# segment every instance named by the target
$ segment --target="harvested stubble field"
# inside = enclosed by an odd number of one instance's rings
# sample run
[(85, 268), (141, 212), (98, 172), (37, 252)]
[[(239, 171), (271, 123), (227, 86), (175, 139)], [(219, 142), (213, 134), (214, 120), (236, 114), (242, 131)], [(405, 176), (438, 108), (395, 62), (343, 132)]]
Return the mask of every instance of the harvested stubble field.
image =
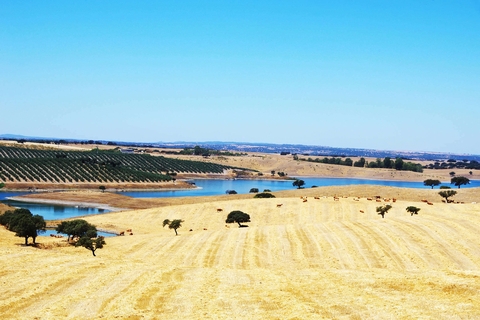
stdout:
[[(22, 246), (23, 240), (0, 228), (0, 267), (3, 285), (0, 313), (2, 319), (113, 319), (360, 319), (480, 319), (480, 205), (472, 202), (478, 202), (479, 191), (475, 189), (461, 190), (455, 198), (465, 204), (442, 204), (436, 190), (418, 190), (369, 186), (349, 187), (333, 187), (279, 192), (276, 199), (251, 199), (252, 195), (223, 196), (172, 200), (161, 207), (109, 213), (85, 218), (102, 229), (119, 231), (133, 228), (133, 236), (106, 238), (107, 244), (94, 258), (86, 249), (65, 246), (64, 240), (44, 236), (37, 239), (43, 249)], [(226, 215), (233, 210), (241, 210), (251, 215), (249, 229), (225, 224)], [(374, 209), (385, 202), (368, 201), (364, 196), (375, 196), (398, 199), (383, 220)], [(185, 219), (177, 237), (171, 229), (161, 227), (164, 219)], [(419, 216), (410, 216), (404, 209), (411, 204), (421, 208)], [(427, 197), (434, 205), (420, 202)], [(308, 201), (303, 203), (299, 196), (308, 196)], [(353, 194), (363, 198), (354, 202)], [(332, 195), (340, 196), (339, 201), (334, 201)]]

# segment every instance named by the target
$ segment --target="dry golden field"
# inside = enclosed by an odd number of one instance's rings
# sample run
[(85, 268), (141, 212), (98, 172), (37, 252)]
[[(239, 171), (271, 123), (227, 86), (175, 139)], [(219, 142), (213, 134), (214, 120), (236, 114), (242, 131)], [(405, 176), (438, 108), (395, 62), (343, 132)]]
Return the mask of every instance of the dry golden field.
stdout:
[[(90, 251), (68, 245), (63, 238), (37, 237), (38, 247), (23, 246), (24, 240), (0, 227), (0, 271), (3, 295), (0, 300), (0, 319), (346, 319), (480, 319), (480, 188), (460, 189), (454, 199), (458, 204), (443, 204), (437, 189), (413, 189), (372, 186), (351, 186), (316, 188), (276, 192), (277, 199), (253, 199), (253, 194), (182, 198), (134, 199), (122, 195), (100, 192), (94, 185), (91, 190), (30, 194), (29, 198), (39, 201), (109, 205), (123, 210), (84, 218), (102, 230), (116, 232), (132, 229), (133, 235), (106, 238), (107, 245), (93, 257)], [(290, 157), (268, 154), (250, 154), (244, 157), (215, 157), (205, 160), (258, 170), (268, 177), (271, 170), (280, 171), (293, 175), (422, 181), (429, 178), (450, 181), (449, 170), (426, 170), (422, 174), (383, 169), (354, 168), (295, 161)], [(225, 224), (226, 215), (233, 210), (242, 210), (252, 217), (248, 228)], [(366, 200), (377, 195), (390, 201), (393, 207), (383, 220), (376, 212), (376, 207), (387, 203)], [(164, 219), (184, 219), (177, 237), (173, 231), (161, 226)], [(410, 216), (404, 209), (412, 205), (422, 208), (418, 216)], [(478, 180), (478, 173), (471, 174), (454, 170), (459, 174)], [(85, 186), (73, 185), (62, 189), (81, 189)]]
[[(64, 240), (48, 237), (38, 237), (39, 248), (21, 246), (23, 240), (0, 227), (0, 271), (3, 284), (0, 305), (0, 319), (319, 319), (480, 319), (480, 209), (478, 189), (461, 189), (455, 199), (465, 204), (442, 204), (436, 190), (416, 190), (369, 186), (319, 188), (276, 193), (277, 199), (251, 199), (252, 195), (225, 196), (174, 200), (159, 207), (85, 217), (101, 229), (116, 231), (132, 229), (133, 235), (106, 239), (107, 245), (94, 256), (86, 249), (67, 246)], [(233, 210), (241, 210), (251, 215), (249, 229), (225, 224), (226, 215)], [(365, 197), (374, 195), (398, 199), (383, 220), (374, 209), (385, 202), (368, 201)], [(167, 218), (185, 220), (177, 237), (172, 229), (162, 228), (162, 221)], [(421, 208), (419, 216), (410, 216), (404, 209), (411, 204)], [(425, 197), (432, 201), (432, 206), (420, 201)], [(308, 196), (307, 202), (301, 201), (300, 196)], [(339, 201), (334, 201), (332, 195), (340, 196)], [(352, 195), (362, 196), (355, 202)]]

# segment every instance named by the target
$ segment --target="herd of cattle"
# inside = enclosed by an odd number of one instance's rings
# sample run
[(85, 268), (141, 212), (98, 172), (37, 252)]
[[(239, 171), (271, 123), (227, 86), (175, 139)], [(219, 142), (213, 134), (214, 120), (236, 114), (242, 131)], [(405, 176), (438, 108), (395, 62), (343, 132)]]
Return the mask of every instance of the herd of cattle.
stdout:
[(118, 234), (120, 236), (125, 236), (125, 234), (133, 235), (132, 229), (128, 229), (125, 231), (123, 231)]

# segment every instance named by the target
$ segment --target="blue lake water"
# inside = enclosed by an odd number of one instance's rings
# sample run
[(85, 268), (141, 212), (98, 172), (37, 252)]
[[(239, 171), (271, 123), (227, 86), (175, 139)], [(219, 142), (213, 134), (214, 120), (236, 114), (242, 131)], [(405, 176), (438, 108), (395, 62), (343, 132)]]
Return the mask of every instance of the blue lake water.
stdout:
[[(48, 229), (43, 233), (42, 233), (38, 235), (45, 236), (50, 236), (51, 234), (55, 235), (59, 235), (58, 234), (54, 229)], [(108, 237), (112, 237), (117, 235), (113, 233), (101, 232), (103, 231), (97, 231), (97, 235), (99, 236)], [(62, 235), (65, 237), (68, 235), (60, 233), (60, 235)]]
[(1, 202), (13, 207), (29, 209), (32, 214), (37, 214), (43, 216), (45, 220), (52, 220), (63, 219), (72, 217), (88, 215), (102, 213), (109, 211), (97, 208), (83, 207), (65, 206), (59, 205), (43, 204), (23, 202), (16, 201), (10, 200), (2, 200)]
[[(293, 180), (241, 180), (243, 179), (231, 180), (195, 179), (191, 180), (199, 189), (163, 191), (130, 191), (118, 193), (137, 198), (152, 198), (175, 197), (202, 196), (221, 195), (226, 193), (226, 190), (234, 190), (240, 194), (248, 194), (251, 188), (257, 188), (261, 193), (266, 189), (273, 191), (290, 190), (297, 188), (292, 185)], [(56, 205), (40, 204), (8, 201), (6, 198), (27, 194), (29, 192), (0, 192), (0, 201), (14, 206), (28, 209), (34, 214), (38, 214), (43, 216), (45, 220), (54, 220), (100, 213), (109, 211), (96, 208), (75, 207)], [(376, 185), (397, 187), (430, 189), (431, 187), (424, 186), (422, 182), (413, 182), (341, 178), (298, 177), (305, 181), (305, 188), (328, 186), (361, 185)], [(463, 188), (480, 187), (480, 180), (471, 180), (469, 184), (461, 187)], [(448, 183), (443, 183), (444, 186), (456, 187)], [(438, 185), (435, 189), (439, 189)]]
[[(278, 191), (295, 189), (292, 180), (221, 180), (199, 179), (197, 180), (189, 180), (201, 189), (166, 191), (133, 191), (121, 192), (121, 194), (137, 198), (151, 198), (174, 197), (201, 196), (219, 195), (225, 194), (227, 190), (234, 190), (241, 195), (249, 192), (251, 188), (258, 188), (260, 192), (268, 189), (273, 192)], [(376, 185), (397, 187), (430, 189), (431, 187), (424, 186), (422, 182), (389, 181), (385, 180), (375, 180), (344, 178), (329, 178), (307, 177), (298, 177), (305, 181), (305, 188), (328, 186), (363, 185)], [(480, 180), (471, 180), (469, 185), (463, 186), (461, 188), (480, 187)], [(447, 186), (453, 186), (448, 183), (441, 184)], [(438, 185), (435, 189), (439, 189)]]

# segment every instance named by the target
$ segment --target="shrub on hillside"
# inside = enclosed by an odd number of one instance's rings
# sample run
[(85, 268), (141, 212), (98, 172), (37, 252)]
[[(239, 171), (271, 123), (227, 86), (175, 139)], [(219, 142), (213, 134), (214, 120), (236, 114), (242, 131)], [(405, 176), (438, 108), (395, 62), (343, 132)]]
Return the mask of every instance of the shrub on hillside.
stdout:
[(261, 192), (263, 193), (259, 193), (254, 196), (254, 198), (274, 198), (276, 197), (272, 194), (267, 192)]

